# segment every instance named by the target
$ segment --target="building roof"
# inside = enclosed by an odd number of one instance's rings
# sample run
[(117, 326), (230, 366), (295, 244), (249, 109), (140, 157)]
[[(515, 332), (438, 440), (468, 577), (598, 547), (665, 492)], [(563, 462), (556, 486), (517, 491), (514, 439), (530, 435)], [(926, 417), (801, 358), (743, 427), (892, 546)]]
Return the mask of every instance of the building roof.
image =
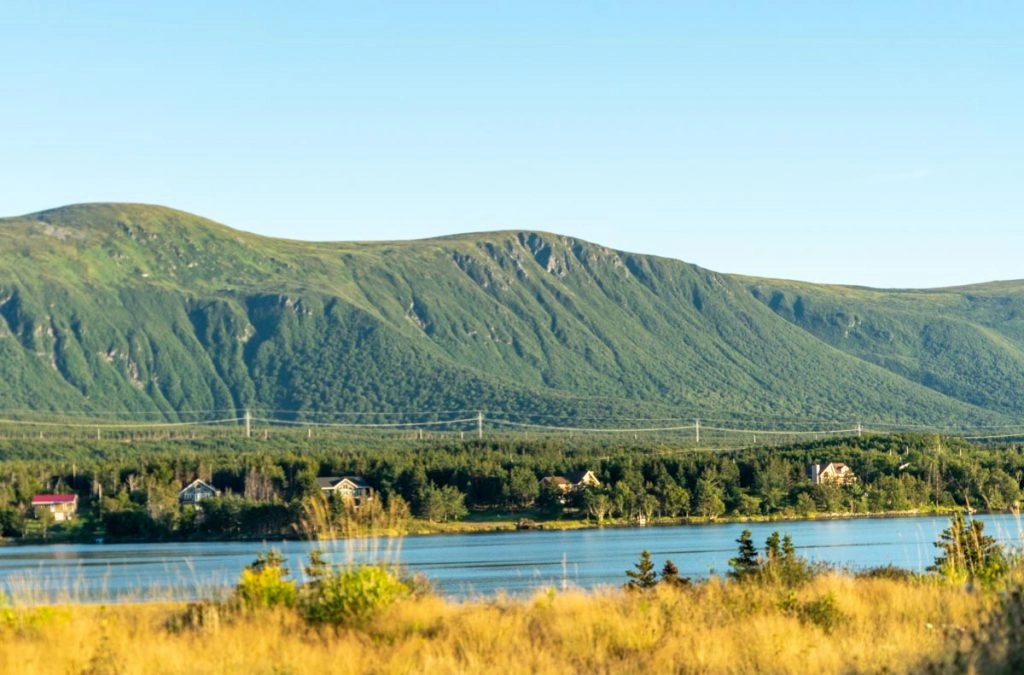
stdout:
[(203, 488), (217, 494), (219, 490), (200, 479), (196, 479), (179, 492), (179, 496), (192, 489), (201, 489)]
[(565, 477), (570, 483), (578, 485), (586, 478), (588, 474), (597, 482), (597, 477), (589, 470), (580, 470), (566, 473)]
[(317, 483), (321, 489), (333, 489), (346, 480), (352, 484), (357, 488), (362, 489), (371, 489), (370, 485), (362, 476), (343, 476), (339, 477), (317, 477)]
[(558, 485), (567, 485), (571, 484), (567, 478), (563, 476), (546, 476), (540, 481), (546, 483)]
[(54, 504), (73, 503), (77, 501), (77, 494), (42, 494), (33, 496), (32, 501), (32, 505), (41, 505)]

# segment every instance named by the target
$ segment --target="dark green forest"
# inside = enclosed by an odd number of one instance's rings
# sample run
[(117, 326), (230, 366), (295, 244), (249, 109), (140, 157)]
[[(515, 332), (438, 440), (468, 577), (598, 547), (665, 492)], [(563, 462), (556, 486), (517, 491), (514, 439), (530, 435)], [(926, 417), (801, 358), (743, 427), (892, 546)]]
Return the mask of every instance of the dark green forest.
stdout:
[[(1017, 508), (1024, 474), (1024, 446), (983, 447), (931, 434), (895, 434), (833, 439), (781, 447), (715, 451), (647, 444), (504, 440), (467, 441), (462, 443), (397, 441), (328, 446), (298, 437), (271, 442), (240, 438), (194, 443), (149, 443), (131, 447), (112, 442), (0, 442), (0, 526), (5, 537), (65, 536), (84, 540), (242, 538), (343, 536), (376, 531), (405, 532), (417, 524), (504, 515), (524, 516), (550, 523), (704, 522), (724, 518), (760, 519), (975, 509), (997, 511)], [(29, 507), (33, 494), (77, 493), (81, 506), (79, 519), (69, 526), (41, 523)], [(374, 498), (357, 507), (339, 498), (323, 496), (316, 482), (317, 476), (362, 475), (375, 490)], [(809, 463), (843, 462), (852, 468), (858, 480), (850, 485), (814, 485), (807, 475)], [(576, 470), (592, 470), (602, 484), (564, 496), (539, 481)], [(198, 477), (222, 491), (221, 497), (203, 501), (199, 507), (178, 505), (177, 492)]]

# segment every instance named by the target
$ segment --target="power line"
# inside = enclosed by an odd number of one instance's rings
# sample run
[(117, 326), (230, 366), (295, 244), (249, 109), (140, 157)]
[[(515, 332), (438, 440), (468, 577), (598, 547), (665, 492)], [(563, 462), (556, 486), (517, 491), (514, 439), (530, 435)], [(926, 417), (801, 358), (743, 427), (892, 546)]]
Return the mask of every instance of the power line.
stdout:
[[(485, 419), (482, 411), (444, 410), (446, 411), (332, 413), (322, 412), (315, 414), (323, 417), (334, 415), (433, 417), (460, 413), (464, 416), (451, 419), (427, 419), (386, 422), (324, 421), (279, 418), (262, 411), (258, 418), (249, 414), (205, 420), (164, 422), (142, 421), (113, 423), (99, 419), (88, 421), (79, 414), (67, 415), (62, 419), (34, 419), (0, 418), (0, 426), (104, 430), (151, 430), (211, 426), (239, 425), (245, 423), (249, 430), (253, 422), (271, 426), (348, 429), (426, 429), (464, 425), (463, 431), (476, 430), (478, 438), (482, 437), (485, 423), (488, 427), (543, 431), (557, 433), (605, 434), (694, 432), (698, 443), (702, 439), (696, 434), (732, 434), (750, 436), (779, 437), (858, 435), (870, 427), (875, 433), (892, 432), (900, 428), (878, 423), (848, 427), (825, 426), (811, 428), (805, 423), (796, 428), (785, 429), (786, 422), (779, 418), (772, 419), (759, 428), (731, 425), (721, 420), (701, 418), (692, 422), (670, 417), (579, 417), (518, 414), (514, 416), (541, 419), (616, 422), (612, 425), (592, 424), (547, 424), (509, 419), (512, 415), (506, 412), (493, 413)], [(954, 430), (920, 425), (906, 425), (936, 433), (961, 436), (967, 440), (991, 440), (1024, 437), (1024, 425), (1016, 427), (1019, 431), (1013, 432), (1014, 425), (974, 427), (972, 435), (964, 435), (966, 428)], [(676, 424), (650, 424), (658, 422), (680, 422)], [(999, 433), (983, 433), (991, 430)]]
[(806, 435), (815, 434), (832, 435), (853, 434), (857, 432), (859, 428), (843, 429), (807, 430), (803, 431), (785, 430), (761, 430), (717, 427), (707, 426), (702, 424), (700, 428), (706, 431), (715, 431), (729, 433), (756, 434), (769, 435)]
[(149, 423), (145, 422), (126, 424), (85, 423), (57, 422), (25, 420), (18, 420), (0, 419), (0, 425), (73, 428), (94, 429), (116, 429), (165, 428), (220, 425), (229, 424), (234, 424), (242, 420), (242, 418), (224, 418), (226, 419), (192, 422), (169, 422), (159, 423), (155, 422)]
[(285, 426), (328, 428), (410, 428), (439, 426), (462, 423), (478, 422), (476, 417), (428, 422), (373, 423), (336, 423), (314, 422), (305, 422), (290, 420), (279, 420), (263, 418), (251, 418), (255, 421)]
[(377, 412), (379, 411), (311, 411), (276, 409), (253, 409), (265, 414), (298, 415), (309, 417), (350, 416), (378, 416), (382, 417), (403, 415), (407, 416), (428, 415), (465, 414), (476, 414), (477, 410), (438, 410)]
[(1019, 433), (1011, 434), (989, 435), (962, 436), (963, 440), (992, 440), (1010, 438), (1020, 438), (1024, 437), (1024, 430)]
[(635, 427), (621, 428), (591, 427), (570, 427), (513, 422), (507, 420), (487, 419), (490, 423), (513, 427), (557, 431), (591, 433), (630, 433), (653, 432), (685, 431), (695, 429), (693, 424), (681, 426), (663, 427), (639, 428)]

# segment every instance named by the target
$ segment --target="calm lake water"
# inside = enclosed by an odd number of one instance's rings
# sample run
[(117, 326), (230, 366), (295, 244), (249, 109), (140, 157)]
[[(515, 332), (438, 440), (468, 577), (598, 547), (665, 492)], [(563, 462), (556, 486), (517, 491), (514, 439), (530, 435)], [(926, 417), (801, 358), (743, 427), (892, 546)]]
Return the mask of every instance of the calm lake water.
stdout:
[[(759, 547), (774, 529), (791, 535), (799, 553), (807, 558), (856, 569), (890, 564), (920, 572), (932, 563), (936, 552), (933, 543), (949, 521), (944, 517), (925, 517), (685, 526), (443, 535), (340, 542), (206, 542), (202, 543), (0, 546), (0, 590), (17, 600), (42, 602), (55, 600), (102, 601), (204, 597), (235, 584), (244, 566), (272, 547), (281, 550), (294, 576), (302, 579), (301, 568), (310, 550), (322, 547), (333, 562), (380, 560), (399, 562), (413, 572), (422, 573), (445, 595), (462, 598), (505, 592), (522, 595), (544, 587), (621, 585), (643, 549), (649, 550), (658, 570), (667, 558), (674, 560), (682, 575), (697, 578), (728, 571), (728, 560), (736, 554), (736, 540), (744, 528), (750, 528)], [(1020, 520), (1010, 515), (980, 516), (987, 532), (1009, 546), (1019, 547), (1024, 539)]]

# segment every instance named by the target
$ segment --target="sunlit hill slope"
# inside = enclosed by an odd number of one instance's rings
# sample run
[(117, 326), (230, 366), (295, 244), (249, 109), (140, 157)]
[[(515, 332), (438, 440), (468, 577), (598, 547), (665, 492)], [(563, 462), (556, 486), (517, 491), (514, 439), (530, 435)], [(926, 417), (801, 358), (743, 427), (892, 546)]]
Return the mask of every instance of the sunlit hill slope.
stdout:
[(728, 276), (675, 260), (620, 252), (568, 237), (538, 232), (494, 232), (403, 242), (311, 243), (258, 237), (170, 208), (124, 204), (89, 204), (0, 220), (0, 408), (89, 413), (158, 411), (168, 420), (205, 411), (264, 410), (291, 420), (321, 412), (427, 412), (484, 409), (526, 421), (635, 417), (793, 419), (972, 425), (1011, 422), (1024, 411), (1024, 282), (927, 291), (885, 291)]

